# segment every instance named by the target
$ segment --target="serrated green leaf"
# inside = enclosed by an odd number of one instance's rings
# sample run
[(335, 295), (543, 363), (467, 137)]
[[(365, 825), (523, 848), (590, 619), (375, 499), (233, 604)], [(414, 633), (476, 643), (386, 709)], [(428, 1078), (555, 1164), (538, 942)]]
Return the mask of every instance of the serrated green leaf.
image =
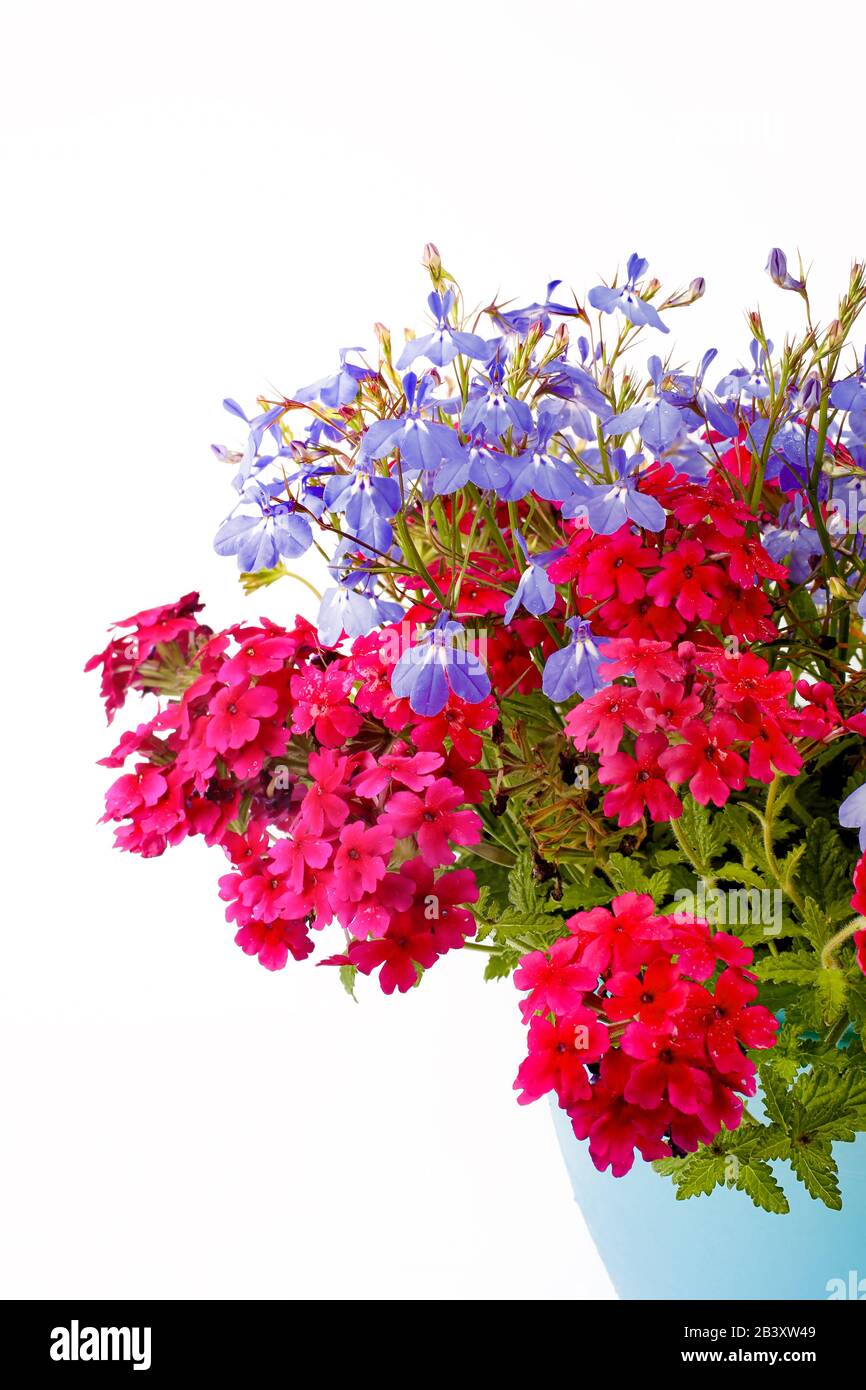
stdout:
[(752, 887), (761, 890), (774, 886), (764, 876), (742, 864), (735, 863), (730, 861), (725, 863), (715, 871), (717, 879), (732, 881), (747, 887)]
[(648, 894), (657, 906), (661, 902), (668, 890), (671, 876), (667, 869), (659, 869), (648, 875), (643, 862), (614, 851), (609, 857), (605, 865), (605, 871), (618, 893), (633, 892)]
[(609, 904), (613, 895), (610, 885), (599, 875), (592, 875), (586, 884), (569, 884), (565, 886), (562, 899), (559, 905), (563, 912), (589, 909), (593, 907)]
[(753, 1160), (747, 1163), (741, 1163), (734, 1186), (749, 1196), (755, 1206), (772, 1213), (783, 1214), (789, 1212), (789, 1205), (784, 1192), (774, 1175), (768, 1163), (760, 1160)]
[(630, 892), (647, 893), (649, 881), (643, 870), (639, 861), (616, 852), (609, 855), (604, 867), (607, 875), (613, 884), (617, 893)]
[(848, 997), (847, 1005), (850, 1017), (857, 1026), (862, 1036), (866, 1029), (866, 980), (859, 972), (858, 968), (857, 973), (849, 982)]
[(806, 851), (806, 843), (800, 843), (788, 852), (778, 863), (780, 881), (786, 886), (791, 882)]
[(819, 1200), (832, 1209), (839, 1210), (843, 1206), (838, 1181), (838, 1171), (828, 1144), (814, 1143), (805, 1144), (801, 1142), (792, 1146), (790, 1162), (794, 1173), (807, 1189), (814, 1199)]
[(801, 914), (804, 931), (810, 943), (819, 954), (832, 933), (831, 932), (827, 913), (812, 897), (806, 896)]
[(779, 1075), (776, 1059), (771, 1063), (767, 1063), (758, 1068), (763, 1093), (765, 1109), (769, 1119), (786, 1131), (789, 1129), (792, 1110), (792, 1104), (788, 1087), (783, 1077)]
[(850, 1067), (842, 1072), (829, 1068), (818, 1069), (812, 1068), (798, 1077), (791, 1092), (794, 1118), (793, 1125), (795, 1140), (820, 1138), (823, 1142), (835, 1139), (847, 1142), (853, 1141), (857, 1133), (866, 1129), (866, 1073), (860, 1068)]
[(797, 878), (801, 891), (813, 899), (819, 906), (824, 908), (850, 891), (851, 858), (840, 837), (825, 817), (817, 817), (809, 825), (798, 870)]
[(768, 955), (754, 965), (754, 971), (761, 979), (784, 984), (814, 985), (820, 966), (820, 957), (805, 951), (788, 951), (777, 956)]
[(698, 871), (709, 877), (714, 859), (720, 857), (729, 841), (725, 821), (721, 815), (712, 813), (689, 795), (684, 799), (682, 814), (678, 822), (678, 826), (686, 842), (694, 852)]
[(522, 851), (518, 856), (508, 875), (508, 900), (518, 915), (537, 915), (541, 895), (533, 875), (531, 855), (526, 851)]
[(488, 981), (496, 979), (507, 978), (517, 966), (520, 958), (519, 952), (508, 948), (491, 952), (486, 963), (484, 973), (484, 979)]
[(822, 1021), (829, 1026), (841, 1016), (846, 1006), (848, 993), (848, 982), (842, 971), (836, 968), (821, 968), (816, 974), (815, 985), (820, 1003)]
[(717, 817), (721, 824), (721, 830), (728, 841), (736, 846), (747, 864), (755, 863), (764, 874), (769, 873), (762, 845), (760, 828), (755, 818), (740, 805), (728, 803)]
[(728, 1158), (725, 1154), (716, 1154), (707, 1150), (699, 1151), (682, 1161), (682, 1167), (672, 1175), (677, 1188), (677, 1200), (685, 1200), (691, 1197), (710, 1194), (716, 1187), (725, 1183), (727, 1174)]

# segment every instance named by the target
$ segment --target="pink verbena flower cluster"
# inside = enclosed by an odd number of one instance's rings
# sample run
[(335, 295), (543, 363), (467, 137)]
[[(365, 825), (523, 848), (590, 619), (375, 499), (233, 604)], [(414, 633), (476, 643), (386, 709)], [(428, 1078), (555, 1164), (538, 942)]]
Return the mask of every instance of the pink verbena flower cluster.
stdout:
[(736, 1130), (743, 1115), (742, 1095), (754, 1096), (756, 1068), (743, 1049), (772, 1047), (779, 1024), (769, 1010), (753, 1002), (759, 991), (748, 968), (754, 953), (732, 934), (711, 931), (705, 921), (678, 915), (657, 915), (650, 896), (629, 892), (615, 897), (610, 906), (577, 913), (568, 920), (569, 935), (556, 941), (549, 952), (535, 951), (523, 958), (513, 980), (527, 995), (520, 1006), (528, 1031), (528, 1053), (514, 1082), (524, 1105), (552, 1091), (569, 1116), (578, 1139), (587, 1139), (594, 1165), (622, 1177), (633, 1165), (635, 1149), (647, 1160), (694, 1151), (724, 1129)]
[[(272, 970), (313, 952), (312, 931), (338, 922), (345, 934), (345, 950), (322, 963), (350, 964), (366, 975), (378, 969), (383, 991), (408, 990), (437, 959), (475, 933), (475, 922), (465, 907), (479, 896), (474, 873), (453, 868), (456, 846), (471, 846), (481, 839), (481, 820), (475, 808), (488, 788), (479, 732), (496, 722), (493, 699), (468, 707), (454, 696), (435, 718), (420, 717), (392, 693), (383, 643), (398, 635), (387, 629), (357, 640), (348, 656), (322, 647), (314, 628), (300, 618), (290, 631), (264, 620), (215, 633), (195, 620), (197, 594), (123, 621), (124, 629), (90, 665), (101, 665), (109, 717), (122, 704), (129, 688), (160, 689), (173, 677), (179, 696), (119, 742), (103, 764), (117, 768), (133, 763), (108, 790), (104, 820), (115, 822), (117, 846), (150, 858), (193, 834), (221, 847), (233, 866), (219, 881), (239, 946)], [(160, 679), (147, 668), (158, 643), (161, 655)]]

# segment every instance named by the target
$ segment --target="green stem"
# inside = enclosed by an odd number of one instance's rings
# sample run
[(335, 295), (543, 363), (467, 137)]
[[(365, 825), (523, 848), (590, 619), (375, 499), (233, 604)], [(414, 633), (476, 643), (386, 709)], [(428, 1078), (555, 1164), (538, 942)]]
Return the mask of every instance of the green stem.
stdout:
[(825, 945), (821, 953), (821, 965), (823, 969), (839, 968), (834, 956), (839, 947), (852, 937), (858, 931), (866, 930), (866, 919), (862, 916), (857, 916), (833, 936)]
[(790, 876), (783, 880), (778, 862), (775, 855), (772, 832), (775, 815), (775, 806), (781, 782), (781, 775), (777, 772), (768, 790), (764, 815), (760, 818), (762, 827), (763, 845), (765, 856), (769, 870), (781, 889), (791, 900), (801, 913), (805, 910), (802, 897), (790, 881)]

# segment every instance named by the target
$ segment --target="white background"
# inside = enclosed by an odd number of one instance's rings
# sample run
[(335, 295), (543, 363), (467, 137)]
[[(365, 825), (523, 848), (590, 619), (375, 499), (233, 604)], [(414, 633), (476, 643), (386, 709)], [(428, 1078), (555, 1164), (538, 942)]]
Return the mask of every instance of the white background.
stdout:
[(355, 1007), (330, 973), (305, 964), (273, 976), (237, 951), (215, 890), (222, 858), (195, 841), (148, 863), (112, 851), (110, 831), (94, 826), (111, 773), (93, 766), (125, 723), (106, 731), (94, 679), (80, 672), (111, 620), (199, 587), (214, 627), (265, 611), (276, 620), (310, 608), (300, 585), (247, 601), (210, 539), (229, 502), (228, 478), (207, 445), (238, 440), (220, 398), (292, 389), (330, 370), (341, 344), (374, 344), (371, 323), (423, 326), (422, 244), (434, 239), (471, 300), (538, 297), (554, 275), (583, 291), (637, 248), (667, 284), (706, 276), (707, 298), (674, 320), (684, 360), (715, 343), (725, 370), (747, 346), (741, 310), (759, 302), (777, 338), (798, 310), (762, 273), (771, 244), (814, 260), (815, 311), (826, 321), (853, 255), (865, 253), (861, 22), (850, 5), (665, 4), (365, 3), (34, 3), (7, 9), (0, 65), (2, 160), (3, 634), (3, 898), (0, 1294), (7, 1296), (606, 1298), (611, 1290), (572, 1201), (545, 1105), (519, 1109), (510, 1090), (522, 1043), (513, 988), (483, 984), (475, 955), (449, 956), (410, 997), (385, 1000), (368, 984)]

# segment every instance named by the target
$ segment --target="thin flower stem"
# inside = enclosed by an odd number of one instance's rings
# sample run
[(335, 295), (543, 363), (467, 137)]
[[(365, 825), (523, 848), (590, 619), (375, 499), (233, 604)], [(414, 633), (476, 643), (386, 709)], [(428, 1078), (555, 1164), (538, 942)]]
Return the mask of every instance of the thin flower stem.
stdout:
[(838, 964), (834, 958), (838, 949), (858, 931), (866, 930), (866, 916), (857, 916), (833, 936), (825, 945), (821, 953), (821, 965), (823, 969), (838, 968)]

